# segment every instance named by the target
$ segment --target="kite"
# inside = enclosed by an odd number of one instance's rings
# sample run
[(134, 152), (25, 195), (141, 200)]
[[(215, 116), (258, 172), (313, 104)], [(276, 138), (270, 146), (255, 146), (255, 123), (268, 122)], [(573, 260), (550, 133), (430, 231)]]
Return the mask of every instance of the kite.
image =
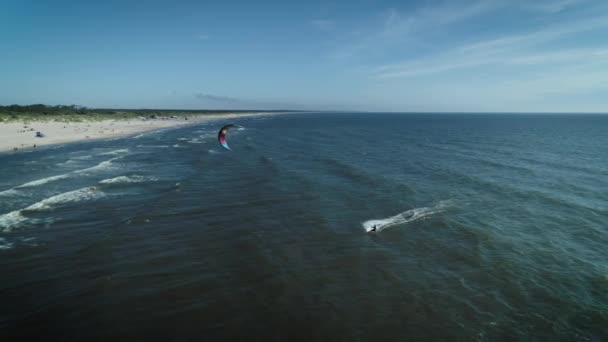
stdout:
[(223, 147), (228, 150), (231, 150), (227, 142), (227, 134), (229, 129), (237, 126), (230, 124), (221, 128), (219, 132), (218, 133), (218, 141), (222, 147)]

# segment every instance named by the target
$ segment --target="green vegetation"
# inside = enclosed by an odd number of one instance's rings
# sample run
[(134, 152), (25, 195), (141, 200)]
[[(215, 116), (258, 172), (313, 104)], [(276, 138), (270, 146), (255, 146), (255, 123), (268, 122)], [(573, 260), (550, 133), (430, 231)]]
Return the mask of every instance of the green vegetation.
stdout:
[(22, 106), (18, 105), (0, 106), (0, 122), (9, 121), (61, 121), (66, 122), (89, 121), (95, 121), (111, 119), (121, 119), (126, 120), (143, 116), (148, 118), (177, 116), (178, 117), (227, 113), (240, 113), (263, 112), (258, 110), (168, 110), (146, 109), (95, 109), (74, 105), (62, 105), (52, 106), (40, 104)]

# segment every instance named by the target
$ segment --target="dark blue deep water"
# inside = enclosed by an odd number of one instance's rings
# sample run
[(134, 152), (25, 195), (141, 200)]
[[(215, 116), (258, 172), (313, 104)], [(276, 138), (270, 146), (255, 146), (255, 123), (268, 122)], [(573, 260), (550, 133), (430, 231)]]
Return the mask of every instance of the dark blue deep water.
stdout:
[[(608, 341), (608, 115), (339, 114), (319, 113), (244, 118), (161, 131), (115, 140), (68, 144), (34, 151), (0, 154), (0, 341), (17, 340), (27, 337), (109, 341), (119, 339), (185, 340), (344, 341), (460, 340), (465, 341), (559, 340)], [(228, 134), (232, 152), (223, 150), (216, 141), (216, 131), (226, 122), (244, 126)], [(368, 221), (381, 222), (378, 231), (367, 233)]]

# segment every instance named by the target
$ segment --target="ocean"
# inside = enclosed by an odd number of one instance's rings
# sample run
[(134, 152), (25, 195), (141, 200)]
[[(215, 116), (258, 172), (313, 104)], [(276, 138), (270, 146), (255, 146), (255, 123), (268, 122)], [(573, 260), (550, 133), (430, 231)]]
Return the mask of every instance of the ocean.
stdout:
[[(369, 113), (299, 113), (261, 117), (239, 118), (141, 134), (120, 139), (84, 142), (0, 155), (0, 339), (6, 341), (26, 338), (72, 340), (150, 339), (155, 340), (368, 341), (437, 340), (488, 341), (521, 340), (608, 341), (608, 115), (545, 114), (407, 114)], [(241, 125), (228, 133), (229, 152), (217, 143), (217, 130), (226, 123)]]

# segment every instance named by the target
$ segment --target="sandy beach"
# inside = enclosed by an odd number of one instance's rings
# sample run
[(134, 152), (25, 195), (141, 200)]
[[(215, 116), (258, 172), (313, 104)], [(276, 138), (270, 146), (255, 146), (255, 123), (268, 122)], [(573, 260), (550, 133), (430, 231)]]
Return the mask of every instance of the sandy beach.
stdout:
[[(201, 123), (216, 120), (225, 120), (238, 117), (251, 116), (273, 115), (277, 113), (240, 113), (236, 114), (221, 114), (166, 117), (149, 118), (145, 117), (122, 120), (111, 120), (72, 122), (48, 121), (16, 121), (0, 123), (0, 152), (17, 151), (51, 145), (86, 140), (114, 138), (160, 129)], [(41, 132), (44, 137), (36, 137), (36, 132)]]

